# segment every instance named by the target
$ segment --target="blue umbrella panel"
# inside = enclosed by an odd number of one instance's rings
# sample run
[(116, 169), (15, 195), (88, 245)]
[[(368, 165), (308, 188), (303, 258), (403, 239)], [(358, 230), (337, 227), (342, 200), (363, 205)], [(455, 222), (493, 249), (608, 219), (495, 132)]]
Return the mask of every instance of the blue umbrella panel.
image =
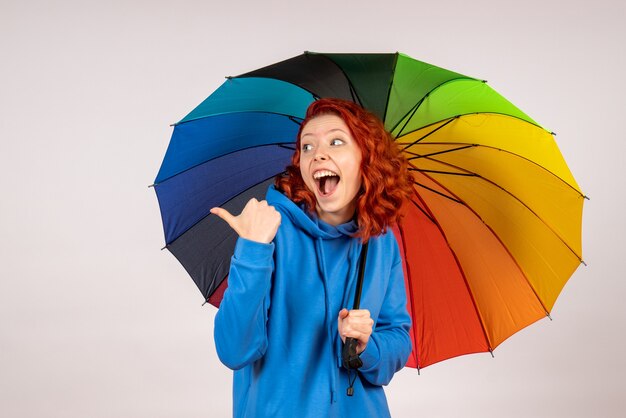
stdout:
[(226, 223), (209, 213), (212, 207), (220, 206), (235, 214), (240, 213), (248, 200), (254, 197), (261, 201), (275, 176), (283, 172), (290, 162), (298, 129), (307, 107), (315, 98), (303, 89), (281, 81), (255, 78), (228, 80), (228, 81), (175, 126), (170, 143), (154, 185), (161, 212), (167, 249), (178, 259), (196, 283), (207, 301), (227, 276), (237, 236)]

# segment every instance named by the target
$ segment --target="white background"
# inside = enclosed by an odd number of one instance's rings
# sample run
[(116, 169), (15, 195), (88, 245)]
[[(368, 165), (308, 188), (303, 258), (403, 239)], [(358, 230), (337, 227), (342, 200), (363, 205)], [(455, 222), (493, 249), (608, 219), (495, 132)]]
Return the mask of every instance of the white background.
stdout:
[(419, 377), (414, 369), (403, 369), (386, 389), (394, 417), (624, 417), (625, 327), (626, 323), (624, 265), (624, 121), (626, 9), (621, 1), (404, 1), (169, 1), (0, 1), (0, 414), (4, 417), (225, 417), (231, 414), (231, 372), (218, 362), (212, 337), (215, 308), (201, 305), (202, 295), (172, 255), (159, 249), (164, 245), (157, 199), (148, 185), (154, 180), (171, 135), (169, 124), (179, 120), (223, 82), (224, 76), (240, 74), (304, 52), (404, 52), (412, 57), (482, 79), (539, 122), (559, 135), (555, 138), (583, 191), (591, 198), (584, 209), (583, 256), (589, 267), (581, 266), (568, 283), (551, 313), (555, 321), (543, 320), (510, 338), (495, 351), (495, 360), (487, 354), (465, 356), (427, 367)]

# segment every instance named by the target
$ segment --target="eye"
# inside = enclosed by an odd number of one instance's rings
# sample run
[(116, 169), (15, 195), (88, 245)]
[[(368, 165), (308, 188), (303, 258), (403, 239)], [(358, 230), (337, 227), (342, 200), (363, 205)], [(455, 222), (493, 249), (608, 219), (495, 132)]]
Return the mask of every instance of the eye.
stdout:
[(342, 139), (336, 138), (332, 140), (331, 140), (330, 144), (336, 146), (336, 145), (340, 145), (344, 144), (344, 141)]
[(313, 146), (310, 144), (303, 144), (301, 149), (302, 149), (303, 152), (307, 152), (311, 150), (312, 150)]

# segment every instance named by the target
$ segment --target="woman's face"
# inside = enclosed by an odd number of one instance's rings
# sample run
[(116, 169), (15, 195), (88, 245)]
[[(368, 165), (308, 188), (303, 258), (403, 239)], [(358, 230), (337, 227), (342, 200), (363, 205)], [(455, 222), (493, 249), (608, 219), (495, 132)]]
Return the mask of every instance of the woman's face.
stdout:
[(317, 203), (316, 210), (319, 218), (327, 223), (335, 226), (347, 222), (353, 217), (356, 207), (357, 195), (361, 187), (361, 178), (360, 167), (362, 156), (361, 151), (351, 134), (349, 128), (339, 116), (330, 114), (317, 116), (309, 121), (302, 130), (300, 148), (300, 171), (307, 188), (315, 194)]

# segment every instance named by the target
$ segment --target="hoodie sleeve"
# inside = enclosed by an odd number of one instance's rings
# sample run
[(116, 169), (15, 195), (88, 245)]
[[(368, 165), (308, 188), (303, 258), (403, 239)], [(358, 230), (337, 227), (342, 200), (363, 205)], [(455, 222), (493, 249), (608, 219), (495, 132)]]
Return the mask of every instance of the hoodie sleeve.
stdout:
[(240, 237), (237, 242), (231, 264), (228, 280), (228, 285), (215, 318), (214, 329), (214, 336), (217, 353), (222, 363), (231, 369), (236, 370), (240, 369), (263, 356), (267, 347), (267, 330), (266, 326), (270, 299), (271, 278), (274, 270), (274, 243), (267, 244), (251, 241)]
[(360, 375), (373, 385), (387, 385), (391, 380), (395, 372), (399, 371), (406, 363), (412, 349), (412, 345), (409, 334), (411, 320), (406, 308), (406, 295), (402, 265), (398, 251), (396, 250), (397, 259), (392, 267), (389, 283), (375, 327), (365, 349), (360, 355), (363, 365), (359, 370)]

